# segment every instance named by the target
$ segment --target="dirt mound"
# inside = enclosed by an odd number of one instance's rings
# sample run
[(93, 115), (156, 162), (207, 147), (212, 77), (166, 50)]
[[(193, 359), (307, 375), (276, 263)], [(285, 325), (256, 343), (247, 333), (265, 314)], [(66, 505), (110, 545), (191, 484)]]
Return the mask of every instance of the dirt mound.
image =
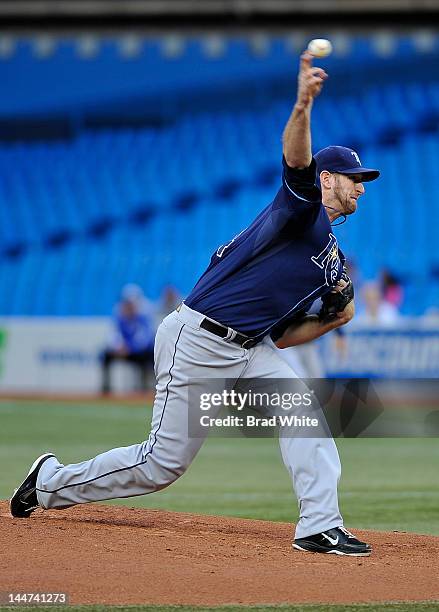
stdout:
[(82, 506), (62, 511), (38, 511), (28, 519), (11, 519), (6, 502), (0, 502), (0, 592), (68, 592), (71, 604), (187, 604), (192, 605), (323, 602), (334, 603), (416, 600), (439, 600), (438, 562), (439, 558), (439, 537), (400, 533), (355, 531), (373, 545), (374, 551), (370, 558), (350, 558), (293, 551), (290, 544), (294, 530), (291, 524), (99, 505)]

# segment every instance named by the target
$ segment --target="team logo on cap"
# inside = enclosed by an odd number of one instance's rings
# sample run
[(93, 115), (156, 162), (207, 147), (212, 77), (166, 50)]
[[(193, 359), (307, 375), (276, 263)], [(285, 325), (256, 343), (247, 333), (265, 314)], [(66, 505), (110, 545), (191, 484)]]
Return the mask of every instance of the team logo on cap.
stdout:
[(354, 151), (351, 151), (352, 156), (353, 155), (357, 162), (360, 167), (361, 165), (361, 163), (358, 153)]

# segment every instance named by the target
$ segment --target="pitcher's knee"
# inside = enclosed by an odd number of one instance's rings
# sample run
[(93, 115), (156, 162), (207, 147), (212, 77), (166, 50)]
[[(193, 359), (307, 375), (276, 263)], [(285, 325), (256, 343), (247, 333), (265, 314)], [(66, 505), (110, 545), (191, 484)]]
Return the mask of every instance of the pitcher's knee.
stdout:
[(170, 485), (183, 475), (188, 466), (181, 461), (175, 460), (170, 460), (159, 462), (156, 458), (148, 461), (145, 465), (146, 474), (147, 478), (153, 481), (158, 491)]
[(176, 481), (186, 471), (186, 467), (182, 465), (176, 465), (174, 466), (169, 466), (162, 468), (160, 477), (158, 483), (161, 488), (169, 485)]

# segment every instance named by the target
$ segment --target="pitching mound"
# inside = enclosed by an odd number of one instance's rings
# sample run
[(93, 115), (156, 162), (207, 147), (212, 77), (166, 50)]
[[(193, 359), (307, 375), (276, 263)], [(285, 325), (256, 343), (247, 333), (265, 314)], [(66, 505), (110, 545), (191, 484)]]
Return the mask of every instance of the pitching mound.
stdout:
[(68, 592), (71, 604), (185, 604), (194, 605), (322, 602), (335, 603), (439, 599), (438, 563), (439, 557), (439, 538), (405, 533), (357, 532), (375, 548), (370, 558), (350, 558), (293, 551), (290, 544), (293, 532), (291, 524), (98, 505), (83, 506), (61, 511), (36, 512), (28, 519), (11, 519), (6, 502), (0, 502), (0, 591), (38, 592)]

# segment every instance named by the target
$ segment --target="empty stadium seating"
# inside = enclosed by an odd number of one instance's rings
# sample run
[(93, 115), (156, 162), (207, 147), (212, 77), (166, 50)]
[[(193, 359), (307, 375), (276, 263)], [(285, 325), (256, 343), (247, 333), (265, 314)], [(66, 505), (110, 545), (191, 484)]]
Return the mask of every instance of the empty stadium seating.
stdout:
[[(0, 144), (0, 240), (2, 255), (0, 282), (3, 289), (0, 293), (0, 313), (8, 315), (88, 315), (109, 313), (121, 287), (126, 281), (140, 283), (151, 298), (157, 298), (164, 284), (174, 283), (183, 294), (188, 292), (208, 262), (212, 250), (242, 229), (273, 197), (280, 184), (281, 133), (291, 108), (291, 99), (275, 96), (264, 108), (184, 113), (171, 123), (158, 127), (82, 130), (76, 138), (59, 142), (44, 141)], [(439, 177), (439, 81), (390, 82), (355, 94), (322, 97), (316, 104), (313, 125), (313, 145), (315, 150), (332, 143), (357, 147), (365, 165), (382, 169), (382, 178), (368, 186), (357, 215), (335, 231), (345, 253), (355, 261), (364, 279), (374, 277), (382, 267), (390, 268), (403, 280), (406, 287), (405, 313), (419, 314), (437, 302), (439, 259), (434, 248), (439, 218), (439, 207), (432, 194)]]

